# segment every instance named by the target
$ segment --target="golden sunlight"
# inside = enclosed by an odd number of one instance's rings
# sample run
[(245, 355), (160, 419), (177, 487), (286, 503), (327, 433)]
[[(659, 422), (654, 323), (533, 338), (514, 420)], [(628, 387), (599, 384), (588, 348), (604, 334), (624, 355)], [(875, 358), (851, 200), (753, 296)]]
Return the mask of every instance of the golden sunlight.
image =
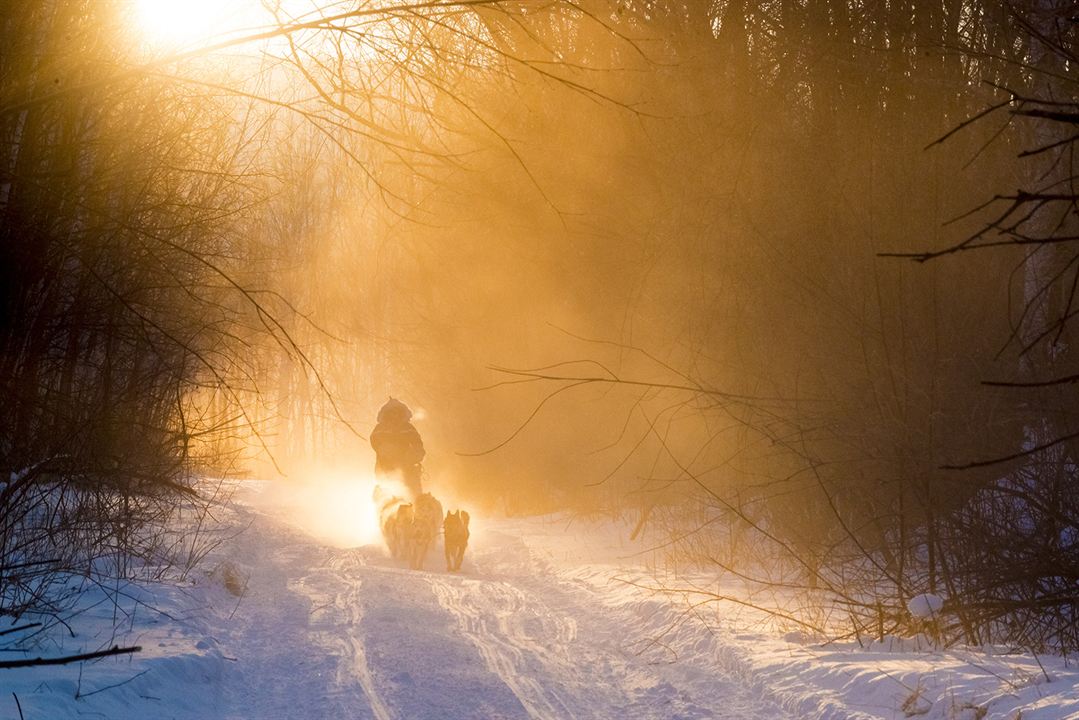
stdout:
[(346, 548), (383, 543), (373, 493), (376, 482), (374, 476), (341, 472), (323, 471), (314, 468), (307, 474), (287, 482), (273, 483), (258, 499), (262, 510), (306, 532), (316, 538), (335, 547)]
[(269, 18), (261, 3), (257, 0), (133, 0), (134, 19), (148, 44), (169, 47), (182, 47), (201, 44), (211, 39), (241, 31), (253, 29), (266, 24)]

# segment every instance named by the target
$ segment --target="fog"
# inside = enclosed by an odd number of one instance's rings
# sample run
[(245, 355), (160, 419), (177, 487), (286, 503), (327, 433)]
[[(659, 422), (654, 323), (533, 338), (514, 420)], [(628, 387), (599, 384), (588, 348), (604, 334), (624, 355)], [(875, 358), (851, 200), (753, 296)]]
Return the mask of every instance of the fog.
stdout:
[[(329, 496), (363, 507), (375, 461), (368, 440), (378, 409), (391, 395), (411, 406), (426, 447), (425, 483), (454, 505), (494, 514), (566, 513), (629, 517), (657, 543), (673, 532), (672, 564), (781, 568), (797, 587), (846, 588), (850, 570), (899, 604), (917, 588), (987, 594), (982, 574), (1017, 525), (1030, 530), (1029, 556), (1066, 558), (1077, 516), (1063, 504), (1074, 484), (1074, 255), (1075, 25), (1056, 8), (976, 2), (867, 5), (851, 2), (488, 2), (391, 7), (342, 2), (262, 4), (237, 13), (245, 26), (153, 24), (128, 2), (39, 2), (4, 18), (0, 161), (2, 365), (4, 467), (100, 489), (110, 503), (154, 496), (147, 517), (168, 510), (167, 494), (205, 475), (280, 479), (307, 527), (324, 526)], [(367, 520), (333, 542), (370, 540)]]
[[(427, 473), (484, 505), (510, 504), (512, 512), (648, 504), (687, 483), (679, 463), (721, 485), (786, 476), (805, 458), (774, 450), (776, 437), (798, 437), (822, 463), (852, 463), (845, 473), (894, 473), (896, 463), (913, 462), (924, 475), (947, 461), (979, 456), (998, 437), (964, 432), (963, 415), (996, 402), (977, 385), (988, 375), (1014, 368), (1014, 355), (992, 364), (1010, 323), (1008, 287), (999, 281), (1020, 255), (918, 265), (877, 253), (931, 250), (963, 236), (975, 223), (944, 225), (1014, 180), (1010, 133), (978, 152), (998, 127), (979, 125), (940, 148), (924, 148), (986, 103), (993, 91), (968, 81), (969, 65), (935, 55), (924, 61), (857, 45), (821, 64), (799, 55), (828, 41), (809, 28), (730, 66), (726, 50), (695, 34), (661, 31), (685, 19), (636, 21), (632, 43), (581, 17), (574, 20), (573, 58), (549, 77), (534, 70), (541, 58), (568, 51), (547, 39), (505, 38), (506, 49), (534, 62), (460, 71), (452, 95), (415, 82), (438, 118), (409, 116), (411, 129), (438, 153), (411, 154), (398, 166), (399, 149), (361, 144), (379, 187), (345, 154), (300, 125), (288, 146), (293, 184), (267, 202), (277, 224), (263, 229), (276, 288), (327, 334), (305, 333), (326, 390), (356, 433), (338, 423), (312, 373), (291, 365), (270, 383), (269, 443), (284, 473), (316, 463), (373, 464), (363, 437), (381, 403), (391, 394), (426, 412), (419, 426), (428, 446)], [(734, 399), (607, 382), (585, 384), (546, 398), (569, 382), (528, 380), (491, 369), (552, 368), (545, 374), (676, 385), (738, 396)], [(776, 76), (770, 68), (777, 55), (795, 66)], [(868, 19), (858, 33), (887, 32)]]

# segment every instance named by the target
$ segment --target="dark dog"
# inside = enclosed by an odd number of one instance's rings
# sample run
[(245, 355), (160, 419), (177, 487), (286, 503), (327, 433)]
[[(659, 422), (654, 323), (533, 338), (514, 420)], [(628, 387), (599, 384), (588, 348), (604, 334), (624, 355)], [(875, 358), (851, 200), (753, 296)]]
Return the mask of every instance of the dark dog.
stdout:
[(403, 556), (407, 556), (410, 543), (411, 528), (414, 520), (414, 510), (412, 504), (402, 503), (396, 503), (384, 508), (381, 519), (381, 527), (383, 535), (391, 554), (394, 559), (399, 559)]
[(442, 504), (429, 493), (423, 493), (416, 498), (409, 536), (409, 544), (406, 556), (412, 569), (422, 570), (430, 546), (437, 539), (438, 531), (438, 522), (442, 512)]
[(448, 571), (459, 571), (468, 542), (470, 534), (469, 529), (469, 513), (463, 511), (447, 512), (443, 525), (445, 553)]
[(429, 493), (421, 494), (411, 503), (376, 486), (373, 497), (379, 512), (379, 523), (385, 541), (392, 557), (396, 560), (405, 560), (411, 569), (422, 569), (430, 547), (437, 539), (442, 510), (441, 503)]

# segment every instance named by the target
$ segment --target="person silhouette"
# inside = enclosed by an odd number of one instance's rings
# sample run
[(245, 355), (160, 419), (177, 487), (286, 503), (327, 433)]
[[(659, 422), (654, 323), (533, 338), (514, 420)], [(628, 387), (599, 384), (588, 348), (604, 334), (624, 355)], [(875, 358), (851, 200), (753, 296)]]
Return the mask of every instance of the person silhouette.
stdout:
[(391, 397), (378, 412), (376, 426), (371, 434), (370, 441), (376, 455), (375, 474), (380, 479), (400, 479), (409, 495), (410, 502), (422, 494), (421, 476), (422, 470), (421, 462), (426, 455), (422, 440), (417, 430), (410, 421), (413, 415), (412, 411), (402, 402)]

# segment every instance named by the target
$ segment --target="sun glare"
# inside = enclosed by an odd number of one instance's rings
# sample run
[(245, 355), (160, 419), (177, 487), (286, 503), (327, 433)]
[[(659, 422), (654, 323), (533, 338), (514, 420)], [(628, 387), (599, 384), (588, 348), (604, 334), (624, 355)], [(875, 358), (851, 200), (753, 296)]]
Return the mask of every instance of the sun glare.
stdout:
[(260, 497), (259, 502), (265, 512), (274, 515), (325, 543), (342, 548), (382, 543), (382, 539), (373, 494), (376, 482), (374, 477), (341, 473), (311, 471), (310, 477), (274, 483)]
[(149, 44), (168, 47), (183, 47), (203, 44), (217, 38), (240, 31), (253, 29), (267, 23), (268, 17), (259, 0), (134, 0), (134, 17), (145, 39)]

